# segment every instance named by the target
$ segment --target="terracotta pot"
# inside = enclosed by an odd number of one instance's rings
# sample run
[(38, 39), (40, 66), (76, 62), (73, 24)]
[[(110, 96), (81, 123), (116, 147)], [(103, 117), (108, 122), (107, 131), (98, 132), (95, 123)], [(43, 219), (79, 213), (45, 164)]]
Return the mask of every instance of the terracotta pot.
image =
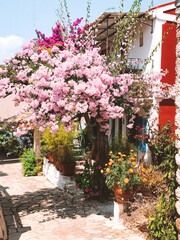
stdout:
[(62, 164), (61, 162), (62, 168), (62, 174), (65, 176), (73, 176), (74, 175), (75, 167), (75, 163), (70, 163)]
[(132, 189), (124, 191), (122, 189), (120, 186), (115, 185), (114, 188), (114, 192), (117, 203), (123, 204), (125, 202), (130, 200), (133, 196), (133, 191)]
[(52, 154), (48, 154), (48, 158), (50, 162), (53, 162), (53, 155)]
[(58, 167), (58, 169), (62, 174), (63, 169), (62, 171), (62, 163), (58, 161), (57, 163)]

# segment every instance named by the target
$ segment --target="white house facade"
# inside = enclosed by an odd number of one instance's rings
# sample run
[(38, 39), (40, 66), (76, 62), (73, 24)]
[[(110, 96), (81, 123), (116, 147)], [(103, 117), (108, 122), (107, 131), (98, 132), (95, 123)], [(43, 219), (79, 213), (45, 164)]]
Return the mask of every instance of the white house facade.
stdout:
[[(162, 82), (173, 85), (175, 81), (176, 43), (177, 43), (176, 34), (176, 23), (175, 6), (174, 1), (166, 4), (160, 5), (151, 9), (147, 12), (142, 13), (138, 13), (139, 18), (138, 24), (143, 25), (134, 37), (134, 43), (129, 53), (128, 60), (129, 62), (146, 60), (151, 56), (151, 60), (142, 71), (149, 73), (154, 73), (167, 70), (167, 74), (163, 77)], [(116, 32), (116, 24), (119, 14), (114, 12), (110, 13), (106, 12), (97, 19), (98, 24), (98, 31), (97, 44), (101, 49), (102, 54), (105, 54), (111, 50), (113, 36)], [(175, 107), (174, 100), (170, 99), (159, 99), (155, 98), (151, 100), (157, 105), (158, 111), (154, 111), (150, 118), (149, 117), (148, 122), (155, 122), (154, 126), (158, 124), (165, 125), (168, 120), (174, 123), (175, 117)], [(111, 134), (113, 138), (120, 132), (122, 136), (126, 136), (128, 131), (127, 127), (127, 119), (125, 115), (122, 120), (118, 119), (110, 121)], [(140, 157), (145, 154), (145, 161), (149, 161), (150, 156), (146, 147), (140, 152)], [(148, 16), (145, 22), (141, 21), (141, 17), (148, 14)], [(141, 69), (142, 65), (141, 63), (135, 67)], [(126, 13), (122, 13), (121, 16), (125, 17)]]

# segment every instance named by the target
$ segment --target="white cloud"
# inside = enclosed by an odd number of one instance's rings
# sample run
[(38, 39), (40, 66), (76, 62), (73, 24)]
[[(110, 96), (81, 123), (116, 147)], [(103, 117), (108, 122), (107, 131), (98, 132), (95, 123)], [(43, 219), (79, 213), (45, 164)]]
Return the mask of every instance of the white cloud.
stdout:
[(18, 36), (12, 35), (10, 36), (4, 37), (0, 37), (0, 64), (4, 63), (3, 62), (3, 59), (8, 59), (13, 56), (13, 54), (19, 51), (20, 49), (20, 48), (24, 42), (24, 39)]

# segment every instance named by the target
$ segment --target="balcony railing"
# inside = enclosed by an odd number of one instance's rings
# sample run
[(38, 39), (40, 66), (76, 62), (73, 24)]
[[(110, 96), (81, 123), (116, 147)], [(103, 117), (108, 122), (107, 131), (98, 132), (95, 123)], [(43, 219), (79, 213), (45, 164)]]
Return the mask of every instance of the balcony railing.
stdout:
[(127, 62), (126, 66), (127, 64), (127, 69), (134, 70), (142, 70), (144, 66), (145, 60), (146, 62), (146, 59), (138, 58), (128, 58)]

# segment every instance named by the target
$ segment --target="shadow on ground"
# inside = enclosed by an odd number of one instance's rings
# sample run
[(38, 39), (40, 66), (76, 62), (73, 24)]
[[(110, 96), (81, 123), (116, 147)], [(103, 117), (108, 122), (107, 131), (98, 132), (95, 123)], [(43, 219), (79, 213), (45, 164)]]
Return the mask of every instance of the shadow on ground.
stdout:
[(68, 217), (70, 218), (74, 218), (78, 215), (82, 217), (85, 217), (93, 213), (103, 215), (108, 218), (113, 215), (113, 207), (108, 203), (101, 203), (95, 199), (85, 199), (83, 194), (72, 194), (67, 191), (63, 191), (57, 188), (52, 189), (45, 189), (31, 193), (32, 192), (27, 192), (23, 195), (12, 196), (14, 206), (16, 207), (18, 213), (24, 216), (33, 213), (38, 213), (42, 216), (39, 222), (43, 222), (48, 221), (55, 218), (64, 218)]
[[(0, 185), (0, 200), (3, 211), (4, 216), (6, 224), (8, 235), (8, 240), (17, 240), (20, 238), (21, 234), (27, 231), (31, 230), (31, 228), (29, 227), (23, 227), (21, 221), (20, 217), (16, 208), (14, 205), (13, 200), (14, 202), (13, 197), (10, 196), (6, 190), (9, 187), (4, 187)], [(2, 176), (1, 173), (0, 171), (0, 176)], [(6, 173), (5, 175), (7, 175)]]
[(69, 218), (76, 219), (77, 216), (84, 217), (93, 214), (103, 215), (107, 218), (111, 217), (113, 213), (113, 207), (112, 202), (106, 202), (102, 203), (95, 199), (85, 199), (84, 194), (75, 192), (70, 194), (67, 189), (64, 191), (57, 188), (47, 189), (43, 189), (39, 191), (33, 192), (27, 192), (23, 195), (16, 195), (10, 196), (7, 192), (5, 187), (0, 186), (0, 202), (1, 202), (8, 231), (9, 240), (19, 240), (22, 233), (31, 230), (31, 226), (23, 227), (21, 219), (25, 217), (29, 221), (34, 220), (36, 224), (41, 223), (52, 220), (58, 218), (64, 219)]
[[(0, 200), (2, 207), (7, 227), (9, 237), (8, 240), (19, 240), (22, 234), (23, 233), (29, 231), (34, 224), (42, 223), (58, 218), (64, 219), (69, 218), (75, 219), (79, 216), (84, 217), (94, 214), (102, 215), (107, 218), (112, 217), (113, 215), (113, 202), (111, 198), (110, 201), (101, 202), (101, 201), (97, 199), (86, 199), (83, 193), (78, 189), (74, 187), (70, 189), (62, 190), (58, 188), (47, 188), (32, 192), (25, 192), (25, 194), (21, 195), (18, 194), (10, 196), (7, 191), (7, 187), (0, 185)], [(19, 159), (4, 159), (0, 160), (0, 164), (18, 163)], [(0, 171), (0, 177), (6, 176), (9, 174)]]
[(0, 165), (3, 164), (3, 165), (6, 164), (16, 163), (20, 161), (19, 160), (18, 158), (2, 158), (4, 159), (0, 159)]
[(0, 172), (0, 177), (7, 176), (8, 174), (1, 171)]

